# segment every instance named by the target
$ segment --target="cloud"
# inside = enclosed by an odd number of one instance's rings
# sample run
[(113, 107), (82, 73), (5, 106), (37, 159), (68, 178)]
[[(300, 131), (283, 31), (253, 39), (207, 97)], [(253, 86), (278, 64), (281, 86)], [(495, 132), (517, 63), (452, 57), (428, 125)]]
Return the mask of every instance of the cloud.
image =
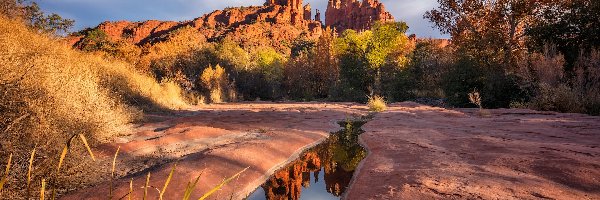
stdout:
[[(222, 9), (226, 7), (234, 7), (256, 5), (262, 5), (265, 0), (171, 0), (167, 1), (163, 0), (53, 0), (51, 1), (39, 1), (40, 6), (45, 12), (52, 13), (56, 13), (76, 21), (75, 30), (79, 30), (88, 27), (93, 27), (104, 21), (115, 21), (119, 20), (140, 21), (152, 19), (177, 21), (190, 20), (201, 16), (214, 10)], [(406, 21), (410, 27), (409, 33), (414, 33), (422, 37), (442, 37), (437, 30), (430, 28), (431, 24), (426, 20), (422, 19), (422, 15), (427, 11), (437, 6), (436, 0), (379, 0), (385, 4), (387, 9), (395, 16), (397, 20)], [(327, 0), (304, 0), (304, 3), (310, 3), (313, 9), (319, 9), (324, 17), (325, 11), (327, 4)]]

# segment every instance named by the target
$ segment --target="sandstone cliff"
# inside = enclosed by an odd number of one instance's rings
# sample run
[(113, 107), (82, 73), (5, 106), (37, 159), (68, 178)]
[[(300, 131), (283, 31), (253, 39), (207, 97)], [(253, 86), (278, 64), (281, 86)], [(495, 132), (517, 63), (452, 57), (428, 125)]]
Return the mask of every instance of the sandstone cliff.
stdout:
[(396, 20), (394, 18), (390, 13), (386, 11), (384, 5), (377, 0), (364, 0), (361, 2), (358, 0), (329, 0), (327, 9), (325, 15), (326, 16), (325, 23), (328, 26), (334, 27), (338, 32), (342, 32), (347, 29), (359, 30), (365, 30), (370, 29), (373, 24), (377, 21), (388, 22), (392, 22)]
[[(195, 28), (210, 41), (214, 41), (223, 38), (228, 37), (235, 41), (240, 43), (243, 47), (266, 46), (270, 46), (282, 51), (290, 50), (285, 46), (301, 35), (305, 35), (310, 38), (317, 38), (322, 33), (322, 26), (321, 22), (312, 20), (310, 5), (303, 6), (302, 0), (267, 0), (264, 6), (257, 6), (234, 8), (230, 8), (223, 10), (218, 10), (189, 21), (176, 22), (168, 21), (159, 21), (153, 20), (141, 22), (130, 22), (126, 21), (108, 22), (104, 22), (95, 28), (104, 31), (111, 41), (129, 42), (139, 45), (151, 44), (164, 38), (168, 33), (182, 27), (189, 26)], [(74, 36), (68, 40), (73, 46), (84, 38), (80, 36)]]
[[(245, 48), (251, 48), (261, 46), (270, 46), (282, 52), (289, 52), (289, 44), (298, 37), (303, 36), (314, 39), (320, 36), (322, 32), (321, 14), (319, 10), (316, 10), (313, 21), (312, 10), (309, 4), (303, 5), (303, 0), (266, 0), (263, 6), (240, 7), (214, 11), (192, 20), (179, 22), (150, 20), (142, 22), (119, 21), (115, 22), (104, 22), (95, 28), (104, 31), (111, 41), (127, 42), (142, 46), (164, 40), (169, 33), (182, 27), (189, 26), (197, 30), (202, 36), (210, 41), (215, 41), (225, 38), (229, 38)], [(339, 32), (349, 29), (360, 31), (369, 29), (377, 21), (394, 21), (394, 17), (386, 11), (384, 5), (377, 0), (330, 0), (325, 15), (326, 25), (333, 27)], [(85, 38), (85, 34), (72, 37), (67, 40), (74, 46)]]

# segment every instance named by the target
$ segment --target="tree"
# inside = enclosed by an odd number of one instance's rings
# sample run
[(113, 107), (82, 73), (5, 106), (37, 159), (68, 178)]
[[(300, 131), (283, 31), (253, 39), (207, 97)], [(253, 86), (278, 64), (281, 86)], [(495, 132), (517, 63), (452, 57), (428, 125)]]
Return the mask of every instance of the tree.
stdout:
[(568, 66), (572, 66), (582, 50), (589, 52), (595, 48), (600, 47), (600, 14), (600, 1), (594, 0), (568, 0), (566, 1), (557, 1), (553, 3), (543, 12), (536, 17), (536, 23), (531, 26), (527, 31), (527, 35), (530, 36), (530, 47), (541, 53), (547, 43), (556, 45), (558, 49), (565, 57)]
[(326, 28), (323, 33), (316, 42), (312, 41), (307, 41), (298, 43), (291, 49), (297, 49), (296, 57), (292, 50), (292, 57), (285, 68), (285, 86), (287, 95), (292, 98), (305, 100), (322, 99), (327, 98), (338, 83), (339, 75), (339, 69), (335, 55), (334, 48), (334, 42), (336, 38), (335, 32), (331, 28)]
[(409, 48), (410, 43), (405, 33), (408, 29), (407, 23), (401, 22), (396, 22), (394, 23), (376, 23), (372, 29), (373, 34), (371, 39), (367, 45), (366, 52), (366, 58), (369, 64), (369, 68), (375, 71), (375, 78), (373, 88), (374, 89), (373, 93), (380, 95), (382, 94), (382, 67), (387, 63), (393, 62), (395, 66), (400, 67), (406, 65), (408, 60), (406, 56), (411, 48)]
[(31, 27), (38, 30), (43, 32), (47, 32), (57, 34), (64, 33), (68, 33), (70, 28), (74, 25), (74, 21), (69, 19), (64, 19), (59, 15), (54, 13), (47, 15), (43, 12), (41, 10), (39, 6), (36, 2), (29, 2), (28, 4), (26, 0), (0, 0), (0, 14), (1, 14), (10, 18), (23, 20)]
[(536, 15), (541, 12), (546, 8), (546, 0), (496, 0), (492, 1), (486, 0), (438, 0), (440, 6), (436, 9), (427, 12), (424, 17), (428, 19), (444, 33), (448, 33), (451, 35), (453, 44), (457, 46), (459, 50), (473, 57), (481, 63), (489, 66), (500, 65), (507, 69), (514, 64), (517, 55), (521, 52), (525, 50), (525, 28), (532, 23)]
[(408, 60), (407, 56), (409, 49), (411, 43), (405, 33), (409, 27), (404, 22), (384, 23), (377, 22), (370, 31), (358, 32), (351, 30), (346, 30), (336, 43), (336, 51), (340, 59), (340, 74), (344, 83), (348, 87), (349, 91), (357, 94), (362, 92), (363, 96), (375, 94), (382, 94), (382, 84), (381, 80), (382, 74), (382, 67), (387, 64), (394, 63), (401, 65), (406, 64)]

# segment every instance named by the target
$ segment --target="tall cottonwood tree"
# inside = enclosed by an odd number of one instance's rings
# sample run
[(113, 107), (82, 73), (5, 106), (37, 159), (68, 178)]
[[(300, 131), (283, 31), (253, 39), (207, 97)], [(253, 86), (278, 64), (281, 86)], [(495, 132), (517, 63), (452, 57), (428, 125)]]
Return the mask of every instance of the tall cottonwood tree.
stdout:
[(499, 64), (506, 69), (513, 65), (519, 53), (525, 51), (525, 29), (532, 24), (537, 13), (546, 9), (549, 0), (438, 0), (440, 6), (436, 9), (427, 12), (424, 17), (428, 19), (444, 33), (450, 34), (453, 42), (461, 51), (466, 53), (486, 65), (495, 65)]

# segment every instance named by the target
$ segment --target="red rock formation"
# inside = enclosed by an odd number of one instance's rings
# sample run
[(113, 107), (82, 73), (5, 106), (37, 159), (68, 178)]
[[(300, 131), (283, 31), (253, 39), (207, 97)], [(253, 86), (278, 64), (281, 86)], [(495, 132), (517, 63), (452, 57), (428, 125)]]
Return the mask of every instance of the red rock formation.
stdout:
[(321, 14), (319, 9), (316, 9), (315, 20), (316, 21), (321, 22)]
[[(243, 47), (266, 46), (270, 46), (282, 51), (288, 51), (289, 49), (285, 43), (293, 40), (299, 37), (303, 33), (308, 33), (309, 37), (317, 38), (321, 33), (321, 22), (311, 20), (311, 9), (309, 4), (303, 7), (302, 0), (267, 0), (264, 6), (255, 6), (239, 8), (231, 8), (223, 10), (218, 10), (193, 20), (180, 22), (163, 22), (154, 20), (142, 22), (129, 22), (125, 21), (111, 22), (105, 22), (101, 24), (96, 28), (106, 32), (110, 40), (115, 41), (124, 41), (131, 42), (138, 45), (142, 45), (162, 40), (170, 32), (184, 26), (190, 26), (198, 30), (209, 40), (228, 37), (240, 43)], [(78, 39), (73, 36), (74, 44), (83, 38)]]
[(311, 14), (312, 12), (310, 4), (308, 4), (304, 6), (304, 20), (311, 20), (312, 14)]
[(333, 27), (340, 32), (342, 32), (347, 29), (359, 30), (365, 30), (370, 29), (373, 24), (377, 21), (389, 22), (393, 22), (394, 18), (390, 13), (386, 11), (384, 5), (377, 0), (363, 0), (361, 3), (357, 0), (329, 0), (326, 12), (326, 25)]
[(165, 33), (169, 31), (173, 30), (178, 27), (179, 23), (178, 22), (150, 20), (151, 21), (139, 22), (130, 22), (126, 21), (110, 22), (104, 22), (100, 24), (97, 28), (105, 32), (112, 41), (121, 39), (138, 44), (146, 42), (145, 40), (149, 39), (153, 36), (157, 36)]
[(278, 6), (292, 7), (292, 9), (297, 10), (301, 10), (303, 4), (302, 2), (304, 1), (300, 0), (266, 0), (268, 1), (264, 4), (267, 6), (280, 5)]

